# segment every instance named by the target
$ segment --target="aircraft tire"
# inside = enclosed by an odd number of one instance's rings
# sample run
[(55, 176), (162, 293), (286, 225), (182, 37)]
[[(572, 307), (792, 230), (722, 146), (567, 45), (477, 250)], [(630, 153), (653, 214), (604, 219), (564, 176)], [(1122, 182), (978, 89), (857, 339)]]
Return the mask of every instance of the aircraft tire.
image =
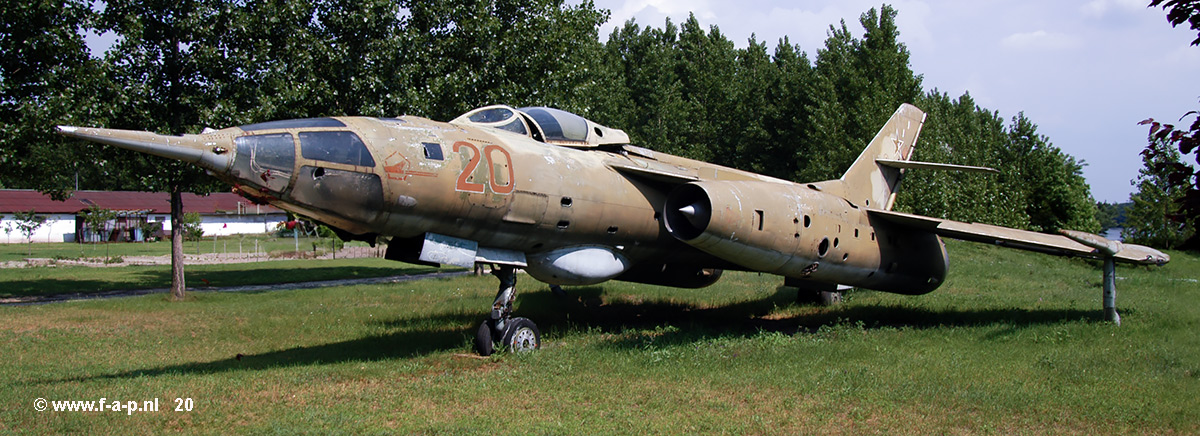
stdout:
[(820, 291), (799, 289), (797, 295), (797, 303), (807, 305), (815, 305), (825, 307), (839, 305), (843, 300), (843, 293), (835, 291)]
[(843, 295), (841, 292), (831, 291), (820, 291), (818, 294), (818, 301), (819, 305), (824, 306), (833, 306), (841, 303), (843, 299)]
[(474, 341), (475, 351), (481, 356), (489, 356), (494, 353), (494, 345), (492, 337), (492, 321), (489, 319), (482, 322), (477, 330)]
[(503, 342), (505, 347), (511, 352), (518, 352), (533, 351), (540, 348), (540, 332), (535, 324), (527, 318), (517, 317), (509, 320), (506, 327)]

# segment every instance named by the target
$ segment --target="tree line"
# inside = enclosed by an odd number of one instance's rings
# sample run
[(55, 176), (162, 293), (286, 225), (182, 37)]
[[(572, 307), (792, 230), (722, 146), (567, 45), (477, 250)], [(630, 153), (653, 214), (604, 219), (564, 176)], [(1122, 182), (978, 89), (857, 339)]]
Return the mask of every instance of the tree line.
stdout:
[[(844, 21), (829, 27), (826, 42), (811, 55), (785, 38), (772, 47), (751, 35), (741, 49), (715, 26), (704, 28), (695, 18), (653, 26), (627, 22), (602, 41), (598, 30), (609, 14), (587, 1), (571, 6), (560, 0), (110, 0), (98, 5), (82, 0), (33, 0), (0, 5), (0, 161), (0, 186), (11, 188), (32, 188), (60, 195), (79, 188), (209, 192), (219, 188), (203, 173), (179, 164), (110, 147), (85, 145), (53, 135), (54, 124), (101, 126), (178, 134), (274, 119), (346, 115), (389, 116), (412, 114), (445, 121), (479, 105), (495, 104), (556, 106), (628, 132), (636, 145), (799, 182), (838, 178), (900, 103), (913, 103), (929, 114), (914, 158), (918, 160), (995, 167), (1001, 175), (910, 171), (896, 208), (932, 216), (1049, 231), (1064, 228), (1099, 231), (1095, 203), (1081, 174), (1083, 163), (1055, 147), (1023, 113), (1008, 119), (976, 104), (969, 94), (955, 97), (923, 87), (922, 75), (912, 72), (892, 6), (876, 7), (860, 15), (861, 38)], [(100, 58), (89, 54), (83, 32), (113, 32), (119, 41)]]
[[(1144, 164), (1133, 184), (1139, 189), (1131, 197), (1131, 203), (1125, 212), (1128, 218), (1123, 236), (1129, 241), (1161, 247), (1196, 249), (1200, 247), (1200, 179), (1200, 112), (1193, 110), (1178, 118), (1179, 126), (1149, 118), (1139, 124), (1149, 126), (1146, 146), (1141, 153)], [(1152, 8), (1160, 7), (1167, 12), (1167, 21), (1173, 27), (1188, 23), (1191, 30), (1197, 31), (1197, 38), (1190, 42), (1192, 46), (1200, 46), (1200, 0), (1151, 0), (1148, 6)], [(1180, 93), (1190, 93), (1196, 90), (1181, 90)], [(1185, 160), (1190, 154), (1193, 164)]]

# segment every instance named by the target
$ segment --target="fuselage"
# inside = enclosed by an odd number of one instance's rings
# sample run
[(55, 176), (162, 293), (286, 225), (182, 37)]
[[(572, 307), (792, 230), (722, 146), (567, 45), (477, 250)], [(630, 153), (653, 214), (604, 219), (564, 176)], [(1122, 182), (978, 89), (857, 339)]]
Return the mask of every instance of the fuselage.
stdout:
[(912, 156), (927, 115), (914, 106), (902, 103), (839, 179), (801, 184), (635, 147), (625, 133), (556, 109), (540, 107), (516, 109), (501, 105), (478, 108), (446, 123), (410, 116), (395, 118), (340, 117), (273, 121), (178, 137), (126, 130), (58, 126), (61, 134), (195, 164), (247, 196), (331, 225), (343, 237), (374, 242), (380, 236), (390, 237), (386, 258), (408, 262), (467, 266), (488, 262), (509, 273), (521, 267), (536, 279), (553, 284), (591, 285), (612, 279), (679, 287), (704, 287), (718, 280), (722, 268), (755, 271), (785, 276), (787, 285), (820, 292), (856, 287), (917, 295), (937, 289), (947, 274), (948, 260), (941, 236), (1049, 253), (1144, 265), (1165, 264), (1170, 257), (1153, 248), (1107, 240), (1101, 236), (1071, 231), (1056, 235), (891, 211), (904, 172), (913, 169), (996, 172), (987, 168), (913, 161)]
[[(604, 164), (606, 160), (626, 160), (621, 154), (595, 150), (584, 151), (541, 142), (501, 130), (454, 125), (415, 117), (388, 119), (338, 117), (344, 127), (289, 127), (233, 132), (238, 152), (229, 175), (222, 177), (245, 194), (357, 234), (372, 233), (402, 238), (416, 237), (429, 232), (477, 241), (481, 246), (500, 247), (531, 253), (578, 245), (601, 245), (621, 248), (621, 252), (635, 262), (648, 261), (725, 264), (674, 239), (662, 230), (660, 210), (666, 193), (621, 175)], [(350, 147), (362, 147), (373, 162), (323, 160), (318, 152), (304, 154), (305, 141), (318, 132), (350, 132), (362, 139)], [(252, 143), (263, 143), (288, 135), (293, 140), (273, 143), (276, 153), (242, 151)], [(257, 164), (258, 155), (277, 160), (290, 152), (295, 162)]]
[[(632, 267), (623, 278), (636, 281), (657, 270), (711, 268), (757, 270), (805, 280), (824, 286), (858, 286), (904, 293), (924, 293), (936, 288), (945, 274), (945, 254), (936, 236), (889, 231), (886, 224), (873, 222), (856, 204), (814, 188), (725, 167), (635, 148), (609, 147), (576, 148), (542, 142), (505, 130), (439, 122), (412, 116), (392, 119), (345, 117), (258, 124), (216, 132), (230, 139), (237, 154), (227, 174), (215, 173), (247, 195), (357, 234), (376, 234), (413, 239), (429, 232), (477, 242), (480, 247), (496, 247), (532, 255), (574, 247), (604, 247), (624, 257)], [(639, 168), (716, 184), (741, 183), (741, 189), (715, 207), (729, 234), (715, 234), (700, 244), (672, 233), (664, 222), (665, 206), (677, 183), (634, 175), (619, 168)], [(709, 248), (721, 244), (734, 246), (734, 253)]]

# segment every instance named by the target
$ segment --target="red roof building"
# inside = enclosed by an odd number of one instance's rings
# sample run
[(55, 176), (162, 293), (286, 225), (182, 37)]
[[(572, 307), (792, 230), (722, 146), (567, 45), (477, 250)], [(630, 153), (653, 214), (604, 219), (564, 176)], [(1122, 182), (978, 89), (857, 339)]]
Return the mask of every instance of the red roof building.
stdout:
[[(148, 214), (170, 214), (169, 194), (161, 192), (107, 191), (75, 191), (72, 196), (65, 201), (55, 201), (47, 195), (31, 190), (0, 190), (0, 214), (33, 210), (40, 214), (76, 214), (92, 206), (115, 211), (136, 211)], [(241, 214), (245, 215), (268, 214), (280, 214), (285, 212), (272, 206), (266, 205), (260, 206), (252, 204), (248, 200), (230, 192), (222, 192), (204, 196), (188, 193), (181, 194), (185, 213), (214, 214)]]
[[(64, 201), (57, 201), (39, 192), (31, 190), (0, 190), (0, 232), (5, 234), (0, 242), (24, 242), (24, 236), (15, 231), (17, 221), (14, 213), (32, 211), (47, 218), (45, 224), (35, 232), (33, 242), (110, 241), (138, 241), (171, 232), (169, 194), (158, 192), (102, 191), (77, 191)], [(200, 225), (205, 235), (220, 235), (266, 233), (287, 218), (284, 211), (268, 205), (256, 205), (234, 193), (224, 192), (203, 196), (187, 193), (182, 196), (184, 213), (199, 213), (201, 221)], [(117, 216), (101, 229), (90, 229), (80, 217), (91, 207), (115, 211)]]

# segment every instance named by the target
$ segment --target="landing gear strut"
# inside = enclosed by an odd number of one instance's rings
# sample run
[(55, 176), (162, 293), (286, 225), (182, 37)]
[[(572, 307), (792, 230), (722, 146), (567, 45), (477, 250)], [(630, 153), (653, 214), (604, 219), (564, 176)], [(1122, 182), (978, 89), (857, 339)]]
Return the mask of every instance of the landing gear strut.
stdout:
[(1104, 260), (1102, 285), (1103, 289), (1103, 306), (1105, 319), (1113, 323), (1118, 326), (1120, 325), (1120, 317), (1115, 306), (1116, 292), (1115, 282), (1116, 278), (1115, 271), (1115, 260), (1113, 256), (1106, 256)]
[(477, 330), (474, 342), (476, 351), (482, 356), (489, 356), (495, 351), (494, 340), (500, 338), (502, 346), (513, 352), (531, 351), (540, 348), (540, 333), (536, 325), (530, 320), (521, 317), (511, 318), (512, 306), (516, 298), (516, 268), (508, 265), (501, 265), (492, 269), (492, 274), (496, 276), (500, 282), (499, 289), (488, 318), (483, 321)]

